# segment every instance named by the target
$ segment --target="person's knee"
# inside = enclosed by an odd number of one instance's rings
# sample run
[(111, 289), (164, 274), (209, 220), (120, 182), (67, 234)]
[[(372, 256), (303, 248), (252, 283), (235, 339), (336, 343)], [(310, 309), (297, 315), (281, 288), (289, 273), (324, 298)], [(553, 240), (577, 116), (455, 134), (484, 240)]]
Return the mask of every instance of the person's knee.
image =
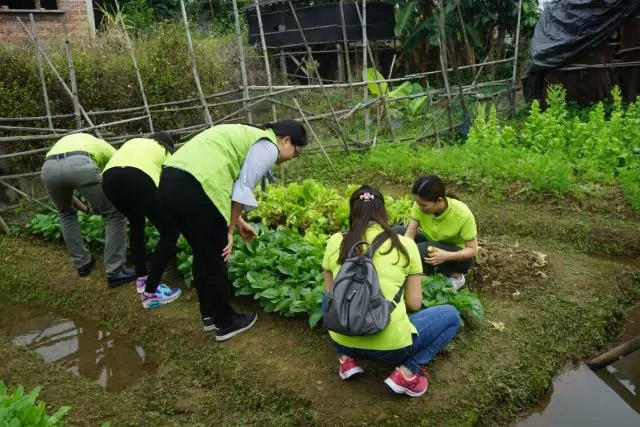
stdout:
[(450, 327), (455, 327), (457, 331), (462, 323), (460, 315), (456, 308), (452, 305), (443, 305), (446, 309), (445, 313), (442, 315), (446, 315), (449, 320), (449, 323)]

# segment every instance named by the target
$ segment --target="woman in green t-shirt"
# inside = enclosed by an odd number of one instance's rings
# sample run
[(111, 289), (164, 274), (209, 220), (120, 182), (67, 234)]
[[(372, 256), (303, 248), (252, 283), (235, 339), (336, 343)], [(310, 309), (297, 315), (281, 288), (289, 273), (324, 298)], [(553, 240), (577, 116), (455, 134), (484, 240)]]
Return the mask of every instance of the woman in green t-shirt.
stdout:
[[(373, 335), (361, 336), (348, 336), (329, 331), (330, 337), (337, 351), (340, 365), (339, 374), (343, 380), (363, 372), (357, 359), (364, 359), (399, 364), (384, 382), (395, 392), (415, 397), (423, 395), (428, 386), (428, 378), (422, 371), (423, 367), (453, 339), (460, 325), (460, 318), (455, 308), (448, 304), (419, 311), (422, 304), (422, 293), (421, 289), (422, 269), (419, 251), (414, 241), (393, 231), (388, 224), (388, 218), (382, 194), (375, 188), (365, 185), (356, 190), (350, 197), (349, 229), (344, 234), (336, 233), (328, 240), (323, 261), (325, 290), (331, 292), (334, 280), (352, 247), (358, 242), (364, 240), (370, 243), (379, 235), (384, 233), (389, 237), (373, 255), (373, 261), (378, 277), (380, 289), (386, 299), (392, 300), (400, 288), (404, 287), (401, 300), (391, 313), (390, 320), (385, 329)], [(407, 311), (416, 312), (408, 316)], [(327, 304), (325, 295), (323, 307)]]
[(397, 232), (415, 240), (423, 260), (424, 274), (433, 274), (437, 271), (447, 276), (456, 290), (461, 288), (465, 282), (464, 274), (470, 269), (478, 250), (476, 225), (474, 216), (466, 204), (447, 194), (443, 181), (436, 175), (422, 175), (414, 183), (412, 191), (415, 200), (411, 212), (411, 219), (407, 228), (401, 227), (394, 227)]

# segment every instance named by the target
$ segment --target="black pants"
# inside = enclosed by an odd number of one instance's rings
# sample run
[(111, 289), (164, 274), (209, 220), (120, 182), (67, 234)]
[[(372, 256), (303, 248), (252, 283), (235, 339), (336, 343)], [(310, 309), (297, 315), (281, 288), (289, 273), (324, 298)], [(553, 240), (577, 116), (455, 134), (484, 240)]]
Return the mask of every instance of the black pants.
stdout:
[[(451, 277), (455, 273), (466, 273), (473, 265), (473, 259), (461, 261), (448, 261), (436, 266), (424, 262), (424, 258), (428, 256), (427, 246), (432, 246), (450, 252), (456, 252), (462, 250), (459, 247), (451, 244), (428, 240), (426, 236), (421, 232), (417, 232), (415, 239), (416, 244), (419, 250), (423, 266), (423, 271), (425, 275), (432, 275), (438, 272), (441, 273), (447, 277)], [(393, 229), (399, 234), (403, 235), (406, 231), (406, 227), (398, 226), (394, 226)]]
[[(103, 191), (112, 204), (129, 220), (130, 230), (129, 237), (131, 250), (137, 277), (148, 275), (145, 292), (154, 293), (160, 282), (161, 277), (169, 262), (176, 254), (176, 245), (179, 234), (177, 227), (161, 201), (158, 190), (152, 178), (139, 169), (131, 167), (115, 167), (103, 172)], [(150, 269), (147, 269), (146, 260), (145, 235), (145, 216), (154, 225), (160, 234), (160, 240), (153, 253)]]
[(212, 317), (216, 325), (223, 328), (229, 325), (235, 313), (229, 304), (234, 289), (228, 278), (227, 267), (222, 257), (222, 252), (228, 241), (228, 225), (224, 218), (207, 195), (199, 182), (190, 174), (179, 169), (168, 167), (162, 171), (159, 189), (162, 200), (180, 231), (192, 248), (193, 254), (193, 271), (194, 281), (200, 304), (201, 317)]

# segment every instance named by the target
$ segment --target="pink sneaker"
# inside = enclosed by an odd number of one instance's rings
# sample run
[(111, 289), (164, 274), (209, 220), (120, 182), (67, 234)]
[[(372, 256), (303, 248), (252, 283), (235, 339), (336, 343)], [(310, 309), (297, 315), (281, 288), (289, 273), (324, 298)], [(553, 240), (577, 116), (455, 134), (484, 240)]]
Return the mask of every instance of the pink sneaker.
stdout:
[(396, 393), (401, 394), (405, 394), (412, 397), (417, 397), (423, 395), (427, 390), (429, 381), (427, 377), (420, 374), (415, 374), (410, 378), (406, 378), (400, 369), (396, 368), (384, 382), (388, 386)]
[(339, 372), (339, 376), (345, 380), (350, 378), (355, 375), (364, 373), (357, 360), (354, 359), (347, 356), (342, 356), (338, 358), (340, 363)]

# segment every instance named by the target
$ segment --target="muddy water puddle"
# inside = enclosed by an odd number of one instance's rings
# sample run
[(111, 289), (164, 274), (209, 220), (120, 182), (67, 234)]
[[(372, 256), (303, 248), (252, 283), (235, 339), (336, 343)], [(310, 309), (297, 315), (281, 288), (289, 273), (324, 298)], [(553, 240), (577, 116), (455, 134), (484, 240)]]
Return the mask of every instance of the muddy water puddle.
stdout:
[[(552, 426), (578, 426), (582, 427), (599, 426), (617, 427), (632, 426), (640, 426), (640, 349), (603, 368), (595, 371), (584, 365), (556, 377), (552, 386), (541, 402), (528, 416), (517, 423), (517, 427)], [(640, 305), (626, 315), (627, 322), (625, 329), (618, 339), (625, 341), (640, 334)]]
[(46, 363), (55, 363), (62, 366), (69, 372), (89, 378), (102, 386), (106, 391), (120, 391), (154, 368), (141, 346), (136, 345), (124, 336), (110, 332), (95, 321), (75, 315), (60, 314), (49, 308), (10, 303), (0, 303), (0, 331), (7, 334), (16, 345), (29, 347), (41, 355)]

